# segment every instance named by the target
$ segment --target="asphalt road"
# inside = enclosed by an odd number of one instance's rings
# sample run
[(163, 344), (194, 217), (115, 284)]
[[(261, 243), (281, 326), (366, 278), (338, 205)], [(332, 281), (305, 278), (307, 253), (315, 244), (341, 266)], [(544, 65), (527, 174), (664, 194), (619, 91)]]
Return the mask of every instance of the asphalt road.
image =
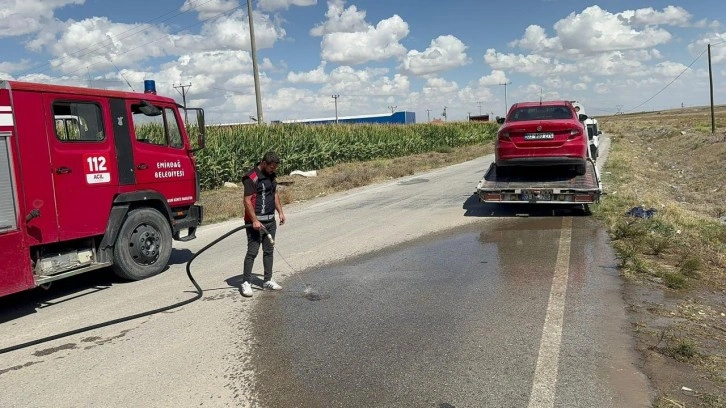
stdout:
[[(288, 207), (288, 223), (278, 229), (277, 248), (290, 265), (276, 258), (275, 275), (285, 287), (285, 292), (258, 292), (252, 299), (241, 298), (238, 288), (245, 245), (243, 234), (235, 235), (201, 256), (193, 265), (193, 272), (206, 291), (202, 301), (160, 314), (0, 355), (0, 407), (147, 406), (151, 407), (226, 406), (643, 406), (648, 404), (647, 382), (637, 370), (614, 259), (603, 230), (590, 218), (533, 208), (531, 218), (511, 218), (512, 212), (476, 203), (471, 194), (492, 158), (485, 158)], [(201, 228), (195, 241), (177, 244), (168, 271), (146, 281), (121, 284), (106, 272), (61, 282), (47, 292), (35, 291), (0, 300), (0, 348), (82, 326), (167, 305), (192, 296), (192, 288), (184, 273), (184, 264), (192, 253), (241, 222), (234, 221)], [(323, 297), (315, 302), (303, 297), (304, 279)]]

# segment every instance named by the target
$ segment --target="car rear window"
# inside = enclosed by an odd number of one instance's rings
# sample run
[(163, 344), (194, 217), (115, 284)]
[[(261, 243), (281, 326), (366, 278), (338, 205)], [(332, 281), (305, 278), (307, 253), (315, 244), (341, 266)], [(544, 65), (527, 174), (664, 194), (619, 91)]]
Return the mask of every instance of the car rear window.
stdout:
[(556, 119), (571, 119), (574, 117), (571, 109), (563, 105), (561, 106), (543, 106), (523, 107), (514, 110), (507, 121), (547, 120)]

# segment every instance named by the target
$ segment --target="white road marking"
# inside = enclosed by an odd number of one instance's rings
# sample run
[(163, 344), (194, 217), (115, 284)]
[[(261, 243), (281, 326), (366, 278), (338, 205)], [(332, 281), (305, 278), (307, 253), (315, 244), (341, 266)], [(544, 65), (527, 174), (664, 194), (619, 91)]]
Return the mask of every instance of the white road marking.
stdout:
[(549, 298), (533, 383), (528, 408), (554, 407), (558, 368), (558, 362), (560, 350), (564, 316), (564, 310), (569, 269), (572, 226), (572, 218), (566, 216), (563, 221), (552, 286)]

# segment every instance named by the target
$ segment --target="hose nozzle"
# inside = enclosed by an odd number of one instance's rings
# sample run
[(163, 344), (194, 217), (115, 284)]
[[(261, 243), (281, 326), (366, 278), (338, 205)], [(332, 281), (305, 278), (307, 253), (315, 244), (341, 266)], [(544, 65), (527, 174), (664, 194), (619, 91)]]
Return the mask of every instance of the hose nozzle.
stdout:
[(273, 238), (266, 228), (265, 229), (264, 224), (261, 228), (262, 231), (266, 234), (267, 238), (274, 247), (275, 244), (274, 240)]

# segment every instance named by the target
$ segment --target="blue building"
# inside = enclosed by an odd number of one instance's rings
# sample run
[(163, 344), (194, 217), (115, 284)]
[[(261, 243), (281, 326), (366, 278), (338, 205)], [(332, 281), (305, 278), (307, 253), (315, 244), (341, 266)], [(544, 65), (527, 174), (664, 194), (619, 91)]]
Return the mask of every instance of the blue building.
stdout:
[[(415, 112), (400, 111), (400, 112), (381, 114), (350, 116), (346, 116), (338, 117), (337, 122), (341, 124), (351, 124), (355, 123), (368, 124), (415, 124)], [(273, 123), (285, 123), (320, 124), (332, 124), (336, 123), (336, 117), (330, 118), (305, 119), (295, 120), (291, 120), (273, 121)]]

